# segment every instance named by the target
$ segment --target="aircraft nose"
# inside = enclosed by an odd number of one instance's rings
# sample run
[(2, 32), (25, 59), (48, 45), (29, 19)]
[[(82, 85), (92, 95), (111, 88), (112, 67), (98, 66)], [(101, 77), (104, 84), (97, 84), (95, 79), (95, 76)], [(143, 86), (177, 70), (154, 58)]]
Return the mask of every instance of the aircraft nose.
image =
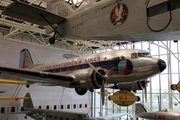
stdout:
[(160, 59), (158, 59), (158, 63), (157, 64), (160, 71), (161, 72), (166, 68), (166, 64), (164, 60)]

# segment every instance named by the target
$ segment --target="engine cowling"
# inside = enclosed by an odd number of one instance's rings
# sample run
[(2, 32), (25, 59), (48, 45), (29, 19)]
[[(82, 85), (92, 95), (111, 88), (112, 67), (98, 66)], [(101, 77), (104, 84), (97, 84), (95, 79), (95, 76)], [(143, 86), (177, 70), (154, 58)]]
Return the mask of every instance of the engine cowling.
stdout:
[(112, 87), (114, 89), (126, 90), (131, 91), (131, 90), (134, 91), (139, 90), (143, 90), (147, 85), (147, 81), (145, 80), (141, 81), (133, 82), (126, 83), (122, 83), (118, 84), (117, 85)]
[(75, 77), (75, 81), (73, 81), (70, 85), (70, 87), (75, 87), (76, 93), (80, 95), (84, 94), (83, 93), (85, 94), (85, 88), (87, 91), (87, 89), (91, 90), (93, 89), (97, 89), (101, 88), (103, 79), (102, 76), (95, 72), (98, 71), (100, 74), (105, 75), (106, 71), (104, 69), (100, 68), (96, 68), (96, 71), (91, 68), (88, 68), (86, 69), (75, 71), (74, 70), (73, 74), (76, 78)]

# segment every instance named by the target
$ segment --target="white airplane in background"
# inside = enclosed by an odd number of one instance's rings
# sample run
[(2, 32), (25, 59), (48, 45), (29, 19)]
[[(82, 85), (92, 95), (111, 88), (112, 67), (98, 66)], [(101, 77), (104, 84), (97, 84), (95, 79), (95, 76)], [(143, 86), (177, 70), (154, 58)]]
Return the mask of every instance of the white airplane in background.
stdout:
[[(36, 120), (111, 120), (115, 118), (119, 118), (128, 114), (129, 113), (121, 113), (110, 115), (104, 116), (93, 118), (89, 117), (88, 114), (84, 113), (71, 112), (63, 111), (52, 110), (38, 109), (34, 108), (34, 107), (31, 97), (29, 93), (28, 93), (24, 96), (29, 98), (30, 99), (25, 99), (23, 103), (23, 107), (21, 112), (3, 113), (6, 114), (25, 114), (30, 117)], [(27, 118), (26, 116), (25, 119)]]
[(166, 64), (163, 60), (156, 58), (152, 58), (149, 52), (142, 50), (133, 49), (117, 50), (106, 52), (89, 55), (68, 59), (62, 60), (55, 62), (39, 65), (33, 64), (29, 51), (27, 49), (23, 49), (20, 53), (19, 68), (14, 68), (10, 67), (0, 66), (0, 73), (1, 71), (0, 77), (12, 78), (11, 75), (17, 79), (15, 80), (27, 81), (28, 84), (38, 83), (42, 85), (49, 86), (62, 86), (70, 88), (75, 88), (76, 93), (80, 95), (84, 95), (88, 90), (93, 91), (93, 89), (97, 89), (101, 88), (102, 98), (104, 98), (104, 92), (105, 84), (114, 84), (114, 89), (120, 83), (125, 85), (136, 81), (137, 82), (136, 86), (141, 87), (144, 82), (140, 82), (151, 76), (162, 72), (166, 68)]
[[(56, 33), (54, 35), (49, 41), (52, 45), (56, 39), (63, 39), (86, 40), (110, 40), (133, 41), (143, 41), (166, 40), (178, 40), (180, 36), (180, 26), (178, 22), (180, 18), (178, 17), (180, 9), (179, 0), (163, 1), (165, 2), (154, 1), (153, 5), (149, 5), (150, 1), (146, 1), (146, 5), (144, 0), (133, 1), (131, 0), (104, 0), (97, 2), (92, 6), (82, 11), (77, 12), (72, 9), (70, 5), (63, 0), (52, 0), (48, 1), (47, 6), (47, 10), (40, 8), (36, 5), (28, 5), (28, 3), (24, 1), (18, 1), (18, 0), (8, 6), (3, 10), (2, 14), (15, 18), (26, 21), (36, 24), (46, 26), (46, 33), (48, 34), (54, 32)], [(164, 13), (166, 16), (160, 16)], [(165, 14), (166, 13), (170, 13), (170, 15)], [(162, 10), (157, 8), (162, 8)], [(156, 16), (154, 21), (154, 16)], [(161, 24), (158, 23), (161, 21)], [(168, 7), (172, 5), (172, 7)]]
[(138, 120), (138, 117), (147, 119), (160, 120), (179, 120), (180, 118), (180, 112), (172, 111), (168, 111), (167, 109), (155, 112), (147, 112), (147, 111), (141, 103), (137, 103), (136, 106), (136, 116)]

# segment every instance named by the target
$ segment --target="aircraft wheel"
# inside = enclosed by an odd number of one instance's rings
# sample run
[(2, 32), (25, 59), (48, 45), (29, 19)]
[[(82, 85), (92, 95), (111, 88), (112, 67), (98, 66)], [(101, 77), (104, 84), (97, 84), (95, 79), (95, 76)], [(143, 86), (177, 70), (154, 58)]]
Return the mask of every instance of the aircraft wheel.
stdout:
[(88, 90), (80, 87), (76, 87), (75, 90), (78, 95), (84, 95), (87, 91)]
[(50, 44), (54, 44), (55, 42), (55, 37), (51, 37), (49, 40), (49, 42)]

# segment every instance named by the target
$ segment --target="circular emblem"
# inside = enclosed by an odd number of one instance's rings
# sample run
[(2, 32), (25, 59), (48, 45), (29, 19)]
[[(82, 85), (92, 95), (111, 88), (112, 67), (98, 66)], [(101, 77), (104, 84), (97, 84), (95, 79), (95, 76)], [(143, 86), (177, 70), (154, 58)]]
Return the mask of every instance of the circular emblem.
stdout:
[(126, 6), (123, 4), (119, 4), (117, 5), (112, 9), (110, 18), (112, 23), (113, 24), (117, 26), (118, 26), (124, 23), (127, 18), (128, 14), (128, 10)]
[(132, 73), (133, 69), (133, 65), (131, 61), (126, 59), (127, 60), (121, 60), (118, 65), (118, 69), (122, 74), (127, 75), (131, 73)]

